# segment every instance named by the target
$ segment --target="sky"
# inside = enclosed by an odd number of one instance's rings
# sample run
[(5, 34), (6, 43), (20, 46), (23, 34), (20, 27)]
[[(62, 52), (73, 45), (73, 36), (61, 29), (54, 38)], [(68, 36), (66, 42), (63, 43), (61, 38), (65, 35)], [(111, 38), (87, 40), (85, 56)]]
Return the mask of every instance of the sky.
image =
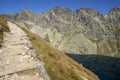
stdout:
[(100, 12), (101, 13), (105, 14), (109, 12), (109, 10), (115, 7), (120, 6), (120, 0), (0, 0), (0, 14), (9, 14), (18, 12), (22, 10), (22, 9), (26, 9), (31, 10), (34, 12), (39, 14), (39, 13), (47, 11), (57, 6), (63, 7), (65, 8), (69, 8), (73, 11), (75, 11), (80, 8), (91, 8), (96, 10)]

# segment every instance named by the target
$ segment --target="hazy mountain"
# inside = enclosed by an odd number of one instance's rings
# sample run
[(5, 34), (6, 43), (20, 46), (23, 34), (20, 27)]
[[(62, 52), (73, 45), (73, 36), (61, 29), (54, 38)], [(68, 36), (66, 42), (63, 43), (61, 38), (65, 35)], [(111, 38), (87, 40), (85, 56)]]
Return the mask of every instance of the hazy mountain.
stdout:
[(40, 13), (42, 14), (36, 14), (31, 11), (25, 9), (20, 12), (13, 14), (6, 15), (6, 17), (10, 20), (15, 21), (19, 24), (26, 27), (28, 29), (34, 33), (38, 35), (44, 39), (48, 42), (53, 46), (58, 49), (67, 53), (89, 54), (100, 54), (109, 56), (120, 57), (120, 35), (119, 37), (120, 31), (120, 7), (117, 7), (110, 10), (108, 14), (102, 14), (95, 10), (88, 8), (81, 8), (74, 12), (67, 8), (56, 7), (50, 10), (51, 11)]

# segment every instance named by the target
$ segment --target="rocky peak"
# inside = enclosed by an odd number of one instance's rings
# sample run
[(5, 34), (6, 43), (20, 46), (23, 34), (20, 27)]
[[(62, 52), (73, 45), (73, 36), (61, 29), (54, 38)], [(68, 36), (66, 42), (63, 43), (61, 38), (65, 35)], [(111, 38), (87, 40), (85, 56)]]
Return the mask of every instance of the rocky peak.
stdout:
[(36, 14), (31, 11), (31, 10), (24, 9), (22, 10), (18, 13), (15, 14), (16, 18), (18, 21), (21, 20), (27, 20), (32, 21), (33, 18)]
[(22, 9), (20, 12), (29, 13), (33, 11), (26, 9)]
[(113, 24), (117, 26), (120, 25), (120, 7), (116, 7), (112, 9), (111, 9), (108, 14), (109, 20), (109, 24), (110, 22), (112, 26)]
[(71, 17), (72, 19), (73, 13), (70, 9), (66, 8), (62, 8), (58, 6), (54, 8), (49, 12), (51, 12), (57, 16), (63, 19), (70, 21)]
[(31, 11), (32, 10), (23, 9), (17, 14), (24, 15), (33, 16), (31, 15), (36, 14)]
[[(77, 10), (77, 11), (73, 13), (70, 9), (58, 7), (56, 7), (54, 8), (48, 12), (43, 13), (39, 15), (34, 14), (33, 16), (32, 13), (26, 10), (24, 10), (18, 14), (17, 14), (10, 16), (16, 21), (18, 20), (22, 22), (23, 20), (23, 23), (27, 21), (28, 22), (34, 23), (32, 31), (34, 29), (35, 29), (34, 32), (37, 32), (35, 33), (43, 36), (43, 38), (47, 36), (42, 35), (41, 32), (49, 34), (48, 36), (49, 38), (50, 44), (57, 46), (59, 50), (67, 51), (65, 52), (84, 53), (92, 53), (93, 49), (95, 49), (94, 52), (95, 53), (102, 54), (111, 53), (107, 55), (112, 55), (113, 53), (118, 54), (120, 50), (118, 52), (119, 45), (117, 45), (118, 43), (120, 44), (118, 39), (116, 39), (116, 34), (118, 38), (119, 36), (118, 32), (120, 31), (120, 7), (113, 8), (108, 14), (104, 15), (93, 9), (87, 8), (81, 8)], [(95, 47), (90, 49), (86, 46), (86, 43), (90, 45), (88, 46), (92, 46)], [(34, 26), (35, 25), (39, 26), (40, 29), (38, 31), (38, 26), (36, 29)], [(79, 45), (78, 42), (79, 40), (81, 40), (81, 42)], [(9, 15), (9, 18), (7, 15), (7, 18), (11, 19)], [(76, 43), (75, 47), (73, 44), (73, 43)], [(73, 49), (73, 51), (71, 51), (71, 49), (72, 47)], [(111, 36), (114, 38), (113, 40), (111, 37)], [(73, 46), (74, 47), (76, 48), (74, 50)], [(48, 33), (47, 31), (46, 29), (48, 29)], [(64, 45), (66, 49), (64, 49)], [(67, 46), (69, 47), (66, 48), (66, 45)], [(17, 17), (16, 18), (16, 19), (13, 18)], [(70, 38), (71, 40), (71, 41), (69, 40)], [(24, 15), (19, 15), (22, 14)], [(45, 31), (42, 30), (44, 29)], [(81, 35), (82, 33), (82, 37)], [(82, 39), (83, 37), (83, 41)], [(68, 38), (68, 42), (67, 40)], [(65, 43), (64, 41), (65, 39)], [(81, 44), (82, 42), (83, 44)], [(116, 42), (116, 46), (115, 44)], [(84, 47), (85, 45), (85, 49)], [(77, 35), (79, 36), (76, 36)], [(75, 36), (77, 37), (74, 37)], [(84, 40), (84, 43), (83, 42)], [(112, 45), (113, 44), (115, 45)], [(78, 50), (75, 50), (76, 49)]]
[(112, 9), (108, 12), (111, 13), (116, 12), (120, 12), (120, 7), (116, 7)]
[[(83, 27), (85, 30), (86, 32), (86, 28), (87, 30), (92, 32), (92, 30), (96, 30), (96, 28), (102, 28), (100, 27), (102, 22), (104, 19), (103, 20), (103, 15), (101, 14), (97, 11), (93, 9), (87, 8), (82, 8), (78, 9), (75, 13), (75, 17), (74, 17), (76, 21), (75, 20), (75, 24), (77, 21), (77, 25), (81, 25), (85, 27)], [(89, 34), (90, 34), (90, 33), (89, 32)]]
[(114, 18), (119, 19), (120, 17), (120, 7), (116, 7), (112, 9), (111, 9), (108, 14), (108, 16), (111, 18), (113, 18), (116, 19)]
[(69, 9), (67, 8), (63, 8), (58, 6), (54, 8), (53, 7), (52, 12), (54, 12), (56, 14), (68, 13), (69, 11), (70, 13), (73, 12)]
[(102, 15), (103, 14), (101, 14), (97, 11), (93, 9), (89, 8), (81, 8), (77, 10), (76, 13), (77, 15), (81, 14), (88, 15), (94, 17), (98, 17)]

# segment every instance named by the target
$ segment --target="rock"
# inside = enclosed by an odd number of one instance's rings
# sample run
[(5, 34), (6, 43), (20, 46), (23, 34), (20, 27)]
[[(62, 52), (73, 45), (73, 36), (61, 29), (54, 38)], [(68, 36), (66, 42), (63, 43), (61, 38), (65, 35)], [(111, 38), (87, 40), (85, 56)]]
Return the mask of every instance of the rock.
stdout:
[(30, 51), (29, 53), (28, 51), (28, 55), (31, 55)]
[(39, 73), (36, 73), (36, 76), (39, 76)]
[(23, 52), (22, 55), (23, 56), (27, 53)]
[(120, 31), (120, 7), (117, 7), (110, 10), (108, 14), (102, 14), (95, 10), (88, 8), (81, 8), (74, 12), (67, 8), (56, 7), (50, 10), (50, 11), (39, 14), (36, 14), (31, 11), (27, 10), (24, 10), (18, 13), (10, 15), (6, 15), (6, 16), (8, 19), (16, 21), (18, 24), (23, 26), (30, 30), (32, 32), (40, 36), (54, 47), (58, 49), (67, 53), (87, 54), (96, 54), (105, 55), (109, 56), (120, 57), (120, 35), (119, 37)]
[(2, 51), (4, 50), (0, 50), (0, 53), (4, 52)]
[(7, 69), (8, 67), (9, 66), (5, 65), (4, 68)]
[(31, 57), (31, 61), (32, 60), (35, 58)]
[(20, 58), (20, 63), (22, 63), (24, 61), (23, 58)]
[(0, 59), (0, 65), (2, 65), (2, 61)]
[(22, 79), (25, 80), (25, 77), (23, 75)]
[(10, 62), (10, 60), (7, 60), (6, 62), (7, 66)]

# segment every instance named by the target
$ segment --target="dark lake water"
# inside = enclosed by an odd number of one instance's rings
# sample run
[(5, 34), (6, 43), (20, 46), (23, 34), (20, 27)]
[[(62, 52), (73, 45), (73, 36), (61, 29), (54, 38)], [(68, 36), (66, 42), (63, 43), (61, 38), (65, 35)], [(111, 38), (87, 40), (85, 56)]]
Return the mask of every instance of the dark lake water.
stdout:
[(76, 61), (81, 64), (88, 69), (95, 73), (100, 79), (101, 80), (120, 80), (120, 58), (109, 57), (105, 56), (97, 55), (85, 55), (73, 54), (69, 53), (71, 54), (65, 54), (68, 56), (72, 58)]

